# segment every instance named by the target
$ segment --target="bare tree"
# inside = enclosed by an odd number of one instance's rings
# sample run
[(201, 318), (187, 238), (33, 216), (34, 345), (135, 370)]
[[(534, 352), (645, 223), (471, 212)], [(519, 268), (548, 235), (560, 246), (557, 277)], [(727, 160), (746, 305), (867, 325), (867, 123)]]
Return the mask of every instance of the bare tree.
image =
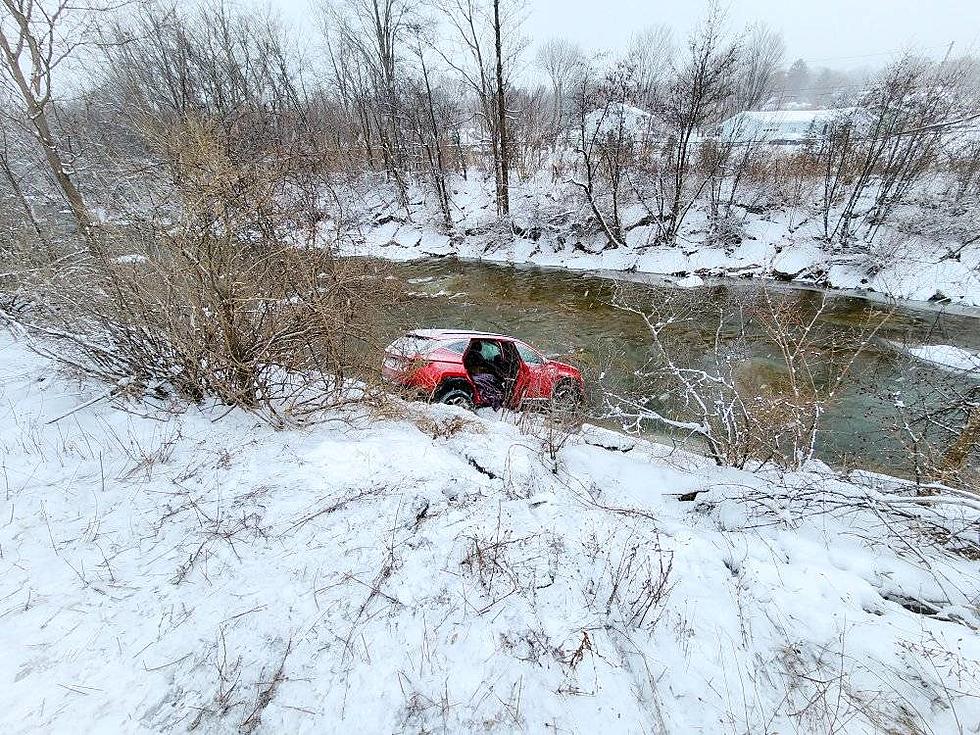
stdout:
[(671, 71), (671, 65), (675, 57), (676, 51), (673, 34), (670, 28), (662, 25), (656, 25), (641, 30), (632, 36), (623, 55), (623, 61), (634, 69), (636, 78), (637, 104), (646, 111), (652, 111), (658, 108), (659, 100)]
[(75, 180), (71, 157), (53, 123), (53, 108), (55, 104), (54, 76), (81, 44), (86, 43), (91, 32), (95, 6), (78, 5), (68, 0), (47, 1), (43, 0), (3, 0), (4, 17), (0, 23), (0, 50), (5, 80), (12, 89), (44, 155), (48, 167), (72, 213), (80, 233), (92, 254), (99, 254), (95, 230), (95, 222)]
[(733, 93), (738, 61), (738, 44), (726, 38), (723, 13), (718, 4), (713, 4), (706, 19), (689, 38), (686, 51), (676, 65), (659, 111), (669, 137), (666, 147), (666, 164), (661, 181), (659, 195), (666, 204), (661, 219), (665, 222), (662, 237), (668, 243), (674, 242), (684, 218), (707, 184), (709, 179), (703, 177), (692, 186), (689, 179), (695, 147), (693, 143), (696, 134), (708, 124), (718, 122), (730, 106), (729, 101)]
[(503, 67), (502, 35), (500, 13), (500, 0), (493, 0), (493, 18), (494, 40), (496, 58), (495, 69), (496, 87), (495, 91), (497, 115), (497, 131), (499, 142), (500, 162), (499, 166), (500, 170), (498, 196), (498, 212), (505, 216), (509, 214), (509, 168), (510, 164), (509, 147), (507, 132), (507, 110), (505, 98)]
[(607, 247), (618, 247), (624, 244), (624, 232), (621, 217), (623, 195), (630, 169), (637, 157), (637, 149), (649, 128), (648, 121), (649, 115), (633, 105), (636, 96), (635, 69), (626, 62), (620, 62), (599, 79), (588, 72), (581, 76), (577, 85), (578, 139), (577, 151), (581, 160), (582, 180), (572, 177), (571, 182), (582, 190), (592, 213), (607, 239)]
[(416, 16), (418, 3), (411, 0), (342, 0), (336, 3), (324, 6), (329, 30), (338, 37), (342, 46), (355, 52), (352, 61), (365, 69), (374, 95), (371, 109), (380, 146), (387, 169), (397, 184), (403, 205), (407, 203), (407, 185), (402, 172), (406, 164), (406, 154), (402, 138), (403, 114), (400, 92), (401, 81), (399, 67), (401, 50), (406, 47), (410, 28), (418, 23)]
[(520, 22), (519, 9), (516, 5), (501, 6), (500, 0), (439, 0), (438, 6), (451, 31), (451, 35), (462, 49), (462, 55), (447, 49), (439, 49), (439, 53), (447, 65), (457, 72), (476, 96), (479, 103), (480, 116), (489, 135), (491, 160), (494, 170), (497, 212), (505, 216), (509, 211), (509, 149), (507, 137), (507, 93), (515, 59), (523, 49), (524, 42), (518, 32)]
[(434, 187), (443, 217), (443, 223), (448, 231), (453, 224), (443, 141), (443, 132), (437, 117), (435, 100), (429, 67), (426, 58), (426, 52), (431, 46), (431, 41), (423, 40), (424, 32), (419, 25), (412, 29), (415, 37), (415, 45), (413, 50), (417, 58), (421, 77), (421, 84), (417, 84), (419, 104), (422, 114), (414, 116), (417, 120), (418, 139), (425, 152)]
[[(736, 244), (741, 238), (740, 223), (734, 215), (734, 207), (754, 169), (767, 158), (765, 154), (766, 142), (744, 134), (743, 126), (737, 123), (725, 133), (721, 131), (701, 143), (698, 150), (697, 165), (708, 180), (707, 193), (711, 240), (726, 245)], [(775, 90), (777, 72), (782, 62), (783, 44), (782, 38), (762, 24), (749, 25), (742, 36), (735, 69), (732, 93), (723, 104), (727, 109), (721, 114), (731, 120), (742, 120), (738, 113), (755, 109), (771, 98)]]
[(785, 48), (782, 37), (762, 23), (756, 23), (747, 27), (743, 35), (739, 56), (731, 112), (758, 109), (760, 105), (770, 99), (776, 89), (778, 72), (783, 63)]
[(563, 157), (556, 147), (556, 140), (552, 137), (553, 109), (548, 89), (542, 85), (526, 87), (513, 86), (510, 90), (508, 133), (510, 140), (511, 167), (524, 179), (530, 178), (547, 167), (551, 172), (554, 181), (558, 181), (562, 169)]
[(565, 128), (570, 102), (571, 87), (576, 76), (581, 73), (584, 62), (584, 54), (579, 46), (565, 39), (559, 38), (552, 38), (539, 47), (536, 58), (537, 65), (546, 73), (550, 84), (552, 115), (551, 126), (552, 145), (555, 145)]

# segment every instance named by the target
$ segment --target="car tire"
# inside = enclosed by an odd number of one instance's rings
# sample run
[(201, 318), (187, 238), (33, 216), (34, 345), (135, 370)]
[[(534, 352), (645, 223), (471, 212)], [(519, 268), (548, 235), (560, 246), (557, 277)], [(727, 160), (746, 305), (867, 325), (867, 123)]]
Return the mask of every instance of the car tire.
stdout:
[(556, 408), (567, 410), (574, 409), (581, 405), (584, 398), (581, 388), (573, 382), (569, 380), (563, 380), (556, 385), (553, 390), (551, 396), (551, 405)]
[(450, 405), (454, 405), (459, 406), (468, 410), (473, 410), (475, 407), (472, 393), (464, 388), (451, 386), (438, 392), (434, 398), (435, 402)]

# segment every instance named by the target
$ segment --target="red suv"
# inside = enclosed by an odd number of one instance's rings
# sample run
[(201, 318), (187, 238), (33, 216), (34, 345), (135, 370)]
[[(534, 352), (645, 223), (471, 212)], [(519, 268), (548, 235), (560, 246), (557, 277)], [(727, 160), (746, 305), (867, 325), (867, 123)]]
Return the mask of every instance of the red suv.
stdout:
[(521, 408), (529, 403), (553, 401), (567, 405), (580, 401), (585, 393), (581, 372), (570, 365), (545, 358), (540, 352), (514, 337), (472, 331), (427, 329), (413, 331), (399, 338), (387, 348), (381, 372), (388, 380), (419, 393), (433, 401), (470, 407), (483, 406)]

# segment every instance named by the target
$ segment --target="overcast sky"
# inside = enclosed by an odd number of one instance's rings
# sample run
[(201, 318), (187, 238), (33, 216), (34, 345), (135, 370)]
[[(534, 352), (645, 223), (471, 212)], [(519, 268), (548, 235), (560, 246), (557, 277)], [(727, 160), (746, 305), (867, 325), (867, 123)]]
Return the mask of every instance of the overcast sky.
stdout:
[[(980, 0), (730, 0), (727, 4), (729, 21), (736, 27), (759, 19), (782, 33), (787, 46), (787, 60), (803, 57), (812, 65), (825, 65), (840, 68), (881, 65), (903, 49), (910, 47), (940, 57), (951, 42), (955, 42), (955, 51), (980, 50)], [(621, 47), (633, 31), (661, 22), (682, 35), (705, 13), (705, 4), (696, 0), (526, 0), (528, 16), (524, 31), (535, 44), (553, 36), (564, 36), (590, 49), (615, 49)], [(271, 5), (280, 7), (289, 18), (303, 26), (311, 0), (267, 0)]]

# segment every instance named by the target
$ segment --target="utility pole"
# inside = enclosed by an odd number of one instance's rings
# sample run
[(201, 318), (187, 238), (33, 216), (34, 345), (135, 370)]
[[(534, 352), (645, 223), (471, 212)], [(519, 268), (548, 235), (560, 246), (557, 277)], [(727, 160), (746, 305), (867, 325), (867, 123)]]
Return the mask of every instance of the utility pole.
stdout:
[(955, 42), (955, 41), (951, 41), (949, 45), (942, 61), (943, 67), (949, 59), (951, 57)]

